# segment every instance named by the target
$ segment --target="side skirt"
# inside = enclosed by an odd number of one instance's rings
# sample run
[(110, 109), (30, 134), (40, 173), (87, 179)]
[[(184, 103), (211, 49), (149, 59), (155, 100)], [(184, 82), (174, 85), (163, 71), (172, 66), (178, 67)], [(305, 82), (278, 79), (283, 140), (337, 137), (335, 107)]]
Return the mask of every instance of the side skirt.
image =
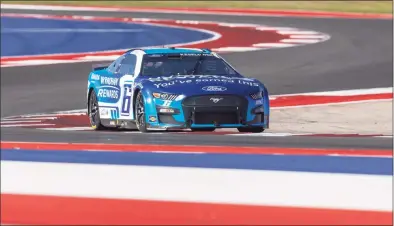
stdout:
[(136, 130), (137, 128), (135, 124), (135, 121), (131, 120), (107, 119), (101, 119), (103, 126), (110, 128), (119, 129)]

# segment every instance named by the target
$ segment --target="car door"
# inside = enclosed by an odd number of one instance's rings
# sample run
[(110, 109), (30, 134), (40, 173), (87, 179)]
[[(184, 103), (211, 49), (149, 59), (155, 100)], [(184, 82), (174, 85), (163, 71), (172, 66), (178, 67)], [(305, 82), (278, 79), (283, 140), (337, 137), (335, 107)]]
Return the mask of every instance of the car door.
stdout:
[(98, 84), (96, 84), (97, 93), (97, 97), (99, 102), (99, 106), (106, 107), (112, 106), (116, 105), (119, 101), (120, 97), (119, 80), (120, 80), (119, 76), (117, 76), (116, 72), (116, 68), (118, 67), (120, 63), (123, 59), (123, 56), (121, 56), (110, 65), (106, 70), (101, 73), (98, 82)]
[(126, 55), (124, 59), (121, 61), (119, 66), (116, 71), (117, 75), (121, 77), (119, 84), (120, 91), (121, 97), (119, 105), (120, 111), (120, 119), (129, 119), (129, 120), (133, 119), (133, 109), (132, 105), (134, 85), (134, 81), (135, 77), (134, 73), (136, 65), (136, 55), (132, 53)]

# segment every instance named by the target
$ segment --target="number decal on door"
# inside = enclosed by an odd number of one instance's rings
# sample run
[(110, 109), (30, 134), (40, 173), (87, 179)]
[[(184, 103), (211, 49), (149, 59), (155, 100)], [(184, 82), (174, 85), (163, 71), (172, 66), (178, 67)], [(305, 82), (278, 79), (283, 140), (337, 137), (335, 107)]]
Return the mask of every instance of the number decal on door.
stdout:
[(121, 112), (123, 116), (129, 116), (130, 114), (130, 110), (132, 94), (132, 85), (130, 84), (125, 84), (124, 87), (124, 93), (123, 97), (122, 104)]

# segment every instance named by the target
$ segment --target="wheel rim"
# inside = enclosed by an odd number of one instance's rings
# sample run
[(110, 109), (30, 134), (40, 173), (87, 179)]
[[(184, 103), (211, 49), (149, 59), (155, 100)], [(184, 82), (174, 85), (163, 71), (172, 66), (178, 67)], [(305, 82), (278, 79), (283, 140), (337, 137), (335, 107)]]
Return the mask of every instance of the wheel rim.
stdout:
[(137, 102), (136, 112), (137, 110), (136, 116), (137, 114), (137, 124), (138, 128), (144, 127), (145, 126), (145, 122), (144, 117), (145, 117), (144, 110), (144, 104), (142, 99), (140, 95)]
[(96, 126), (97, 122), (98, 109), (98, 105), (94, 94), (92, 94), (91, 97), (89, 111), (90, 111), (89, 114), (90, 121), (92, 126)]

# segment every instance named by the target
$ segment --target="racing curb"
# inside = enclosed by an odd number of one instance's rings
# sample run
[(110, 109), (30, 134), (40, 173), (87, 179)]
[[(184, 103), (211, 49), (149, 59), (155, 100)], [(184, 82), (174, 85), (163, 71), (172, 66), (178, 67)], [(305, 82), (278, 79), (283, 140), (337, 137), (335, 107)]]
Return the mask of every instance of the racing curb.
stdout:
[(1, 9), (14, 9), (37, 10), (47, 10), (54, 11), (58, 10), (79, 11), (102, 11), (125, 12), (138, 12), (161, 13), (190, 14), (226, 15), (241, 16), (267, 16), (290, 17), (301, 17), (324, 18), (337, 18), (360, 19), (391, 19), (393, 18), (392, 14), (380, 14), (337, 12), (315, 11), (293, 10), (279, 10), (257, 9), (214, 8), (201, 8), (171, 7), (128, 7), (100, 6), (88, 6), (90, 7), (71, 5), (45, 5), (37, 4), (39, 5), (1, 4)]

